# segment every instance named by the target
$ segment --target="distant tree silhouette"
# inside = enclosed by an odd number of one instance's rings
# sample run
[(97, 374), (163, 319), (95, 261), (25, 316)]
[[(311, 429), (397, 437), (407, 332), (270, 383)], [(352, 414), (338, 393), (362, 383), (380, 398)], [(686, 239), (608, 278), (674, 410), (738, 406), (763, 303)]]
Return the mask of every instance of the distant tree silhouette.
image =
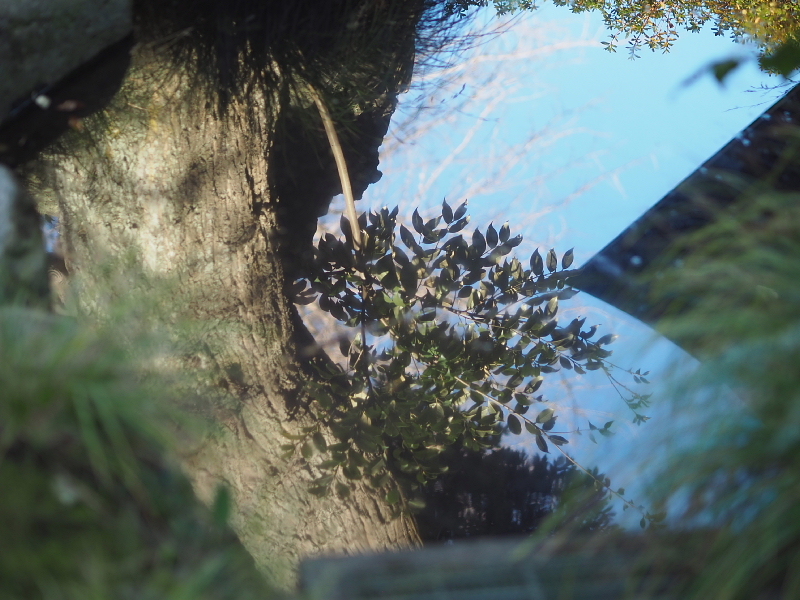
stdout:
[[(449, 471), (425, 487), (426, 507), (416, 517), (422, 540), (429, 542), (479, 536), (492, 536), (530, 533), (536, 530), (547, 517), (561, 512), (561, 525), (567, 525), (583, 532), (596, 531), (613, 527), (613, 513), (609, 505), (606, 489), (596, 490), (594, 481), (561, 457), (551, 462), (547, 456), (539, 455), (528, 457), (524, 451), (507, 448), (497, 448), (481, 452), (468, 450), (462, 447), (451, 452), (447, 462)], [(596, 474), (601, 481), (604, 476)]]

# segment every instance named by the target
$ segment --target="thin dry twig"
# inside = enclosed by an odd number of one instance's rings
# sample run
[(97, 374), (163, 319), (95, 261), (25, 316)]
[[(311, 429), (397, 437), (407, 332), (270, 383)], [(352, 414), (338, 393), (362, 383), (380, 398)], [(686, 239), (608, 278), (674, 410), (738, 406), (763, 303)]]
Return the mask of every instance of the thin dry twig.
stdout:
[(329, 111), (317, 91), (311, 86), (310, 93), (319, 111), (337, 167), (346, 204), (346, 214), (350, 223), (355, 251), (359, 251), (362, 246), (361, 232), (359, 226), (349, 174), (341, 144)]

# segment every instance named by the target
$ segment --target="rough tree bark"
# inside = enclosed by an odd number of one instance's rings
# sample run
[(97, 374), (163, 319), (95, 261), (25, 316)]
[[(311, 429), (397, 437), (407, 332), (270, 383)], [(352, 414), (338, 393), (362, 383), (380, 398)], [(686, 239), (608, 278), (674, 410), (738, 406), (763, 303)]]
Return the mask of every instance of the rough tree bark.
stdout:
[[(206, 400), (216, 426), (184, 458), (198, 494), (209, 501), (220, 483), (230, 486), (235, 504), (231, 523), (264, 572), (276, 584), (290, 588), (299, 557), (332, 550), (348, 552), (414, 545), (419, 541), (412, 521), (403, 516), (394, 518), (377, 492), (356, 481), (350, 499), (314, 497), (307, 491), (315, 469), (301, 458), (282, 459), (283, 430), (292, 433), (314, 424), (301, 408), (308, 398), (303, 383), (308, 376), (297, 357), (294, 311), (285, 293), (285, 279), (279, 244), (281, 227), (295, 215), (278, 223), (296, 181), (296, 195), (316, 195), (316, 205), (325, 207), (336, 190), (332, 160), (306, 162), (299, 178), (275, 172), (276, 167), (292, 168), (292, 140), (276, 140), (276, 128), (289, 109), (285, 97), (269, 97), (269, 91), (255, 86), (245, 99), (231, 99), (223, 111), (196, 92), (189, 73), (163, 68), (164, 57), (156, 47), (141, 44), (134, 49), (131, 69), (118, 95), (105, 111), (86, 120), (58, 150), (51, 150), (26, 170), (37, 177), (37, 193), (56, 197), (70, 272), (80, 274), (80, 303), (100, 311), (109, 289), (105, 265), (126, 265), (126, 276), (140, 290), (168, 281), (171, 292), (166, 330), (183, 319), (204, 322), (204, 349), (194, 350), (181, 360), (214, 379), (216, 397)], [(393, 100), (384, 98), (383, 113), (371, 119), (372, 136), (384, 134)], [(375, 164), (362, 160), (362, 190), (371, 179)], [(317, 214), (307, 214), (299, 220), (307, 227)]]

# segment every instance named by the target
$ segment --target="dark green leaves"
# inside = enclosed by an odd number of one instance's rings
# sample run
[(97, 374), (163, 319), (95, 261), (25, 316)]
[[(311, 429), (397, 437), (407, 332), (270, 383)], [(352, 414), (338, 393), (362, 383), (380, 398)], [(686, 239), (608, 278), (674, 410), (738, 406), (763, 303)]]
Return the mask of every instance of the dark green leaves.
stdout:
[(312, 439), (314, 445), (318, 451), (323, 452), (327, 451), (327, 443), (323, 435), (318, 431), (313, 434)]
[(415, 209), (412, 214), (412, 224), (414, 228), (418, 233), (422, 234), (424, 231), (424, 226), (423, 221), (417, 210)]
[(487, 247), (487, 243), (485, 238), (481, 232), (476, 229), (472, 237), (472, 246), (470, 249), (470, 254), (476, 257), (480, 257), (486, 251)]
[(453, 220), (454, 216), (452, 210), (445, 200), (442, 204), (442, 216), (445, 222), (449, 225)]
[(227, 522), (232, 508), (232, 501), (229, 488), (225, 485), (218, 485), (212, 507), (212, 516), (215, 523), (220, 526), (224, 526)]
[(553, 416), (554, 412), (552, 408), (547, 408), (539, 413), (536, 419), (536, 423), (543, 423), (550, 420)]
[[(603, 346), (614, 340), (609, 334), (592, 343), (595, 327), (582, 332), (585, 318), (559, 324), (560, 304), (576, 293), (568, 284), (574, 257), (571, 249), (560, 258), (550, 249), (544, 259), (537, 249), (530, 257), (529, 268), (509, 253), (522, 242), (522, 236), (513, 236), (509, 223), (461, 235), (469, 219), (465, 202), (454, 209), (443, 200), (440, 216), (424, 220), (416, 209), (411, 216), (411, 229), (396, 222), (397, 210), (372, 212), (359, 219), (367, 244), (357, 253), (349, 242), (327, 234), (316, 246), (310, 281), (298, 281), (290, 287), (292, 296), (318, 298), (318, 305), (354, 333), (340, 338), (341, 365), (319, 364), (319, 380), (310, 382), (315, 411), (329, 429), (308, 428), (283, 448), (286, 457), (301, 457), (324, 471), (312, 484), (314, 493), (347, 496), (355, 479), (382, 491), (390, 505), (412, 509), (415, 488), (442, 473), (442, 450), (457, 442), (474, 450), (491, 447), (502, 433), (533, 435), (540, 451), (567, 444), (567, 437), (551, 434), (557, 420), (552, 408), (529, 412), (544, 396), (533, 396), (546, 386), (546, 375), (563, 369), (580, 374), (609, 368), (604, 360), (611, 354)], [(648, 403), (641, 394), (625, 400), (638, 419), (647, 419), (637, 411)], [(410, 495), (393, 487), (398, 472)], [(633, 380), (644, 383), (646, 373), (636, 372)], [(589, 432), (611, 435), (607, 427)]]
[(509, 414), (507, 423), (508, 425), (509, 431), (513, 434), (517, 435), (521, 434), (522, 430), (522, 425), (520, 419), (515, 415)]
[[(510, 227), (507, 221), (501, 228), (499, 232), (499, 240), (501, 243), (505, 243), (509, 240), (510, 234)], [(520, 240), (521, 242), (521, 237)]]
[(597, 340), (597, 344), (602, 345), (606, 345), (611, 343), (616, 340), (618, 336), (614, 334), (606, 334)]
[(465, 200), (457, 209), (454, 214), (453, 219), (458, 220), (465, 216), (467, 208), (467, 201)]
[(552, 249), (548, 252), (547, 259), (547, 267), (550, 272), (554, 272), (556, 270), (558, 263), (557, 256), (554, 250)]
[(532, 255), (530, 259), (530, 264), (532, 272), (536, 275), (543, 275), (543, 262), (542, 258), (537, 248)]
[(405, 245), (409, 248), (413, 248), (416, 244), (413, 235), (405, 226), (401, 225), (400, 228), (400, 235), (401, 239)]
[(562, 260), (562, 268), (567, 269), (573, 264), (574, 256), (573, 249), (570, 249), (563, 255)]
[(486, 242), (489, 248), (495, 248), (499, 240), (498, 234), (494, 227), (490, 224), (487, 229), (486, 238)]
[(769, 53), (763, 56), (759, 61), (761, 68), (767, 71), (779, 74), (786, 78), (800, 67), (800, 41), (794, 39), (790, 39), (785, 42)]
[(730, 74), (741, 66), (742, 61), (738, 59), (727, 59), (713, 63), (710, 67), (713, 75), (718, 82), (722, 84)]

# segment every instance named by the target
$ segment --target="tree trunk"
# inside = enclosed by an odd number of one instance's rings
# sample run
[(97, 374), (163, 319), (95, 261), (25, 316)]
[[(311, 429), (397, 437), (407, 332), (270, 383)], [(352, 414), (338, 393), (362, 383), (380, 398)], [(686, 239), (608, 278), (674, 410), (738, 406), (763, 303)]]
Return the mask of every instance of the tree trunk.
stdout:
[[(140, 46), (124, 86), (106, 111), (93, 117), (62, 146), (69, 152), (51, 152), (35, 169), (57, 196), (69, 270), (80, 275), (80, 304), (102, 315), (109, 284), (105, 265), (120, 266), (138, 290), (169, 288), (168, 317), (163, 326), (179, 338), (181, 322), (203, 323), (203, 350), (193, 349), (180, 359), (214, 381), (199, 402), (210, 408), (216, 426), (184, 459), (198, 495), (209, 502), (220, 482), (229, 485), (235, 504), (231, 520), (241, 539), (273, 583), (290, 588), (299, 558), (322, 552), (350, 552), (414, 545), (418, 539), (412, 521), (404, 516), (393, 518), (377, 491), (357, 482), (349, 499), (311, 496), (308, 489), (316, 470), (298, 455), (284, 460), (280, 446), (289, 442), (280, 431), (297, 434), (302, 428), (317, 425), (302, 409), (308, 397), (294, 341), (293, 309), (287, 298), (279, 248), (278, 202), (274, 191), (275, 127), (284, 101), (254, 90), (245, 101), (233, 100), (223, 112), (196, 93), (188, 73), (158, 70), (159, 56)], [(110, 293), (131, 293), (123, 288)]]

